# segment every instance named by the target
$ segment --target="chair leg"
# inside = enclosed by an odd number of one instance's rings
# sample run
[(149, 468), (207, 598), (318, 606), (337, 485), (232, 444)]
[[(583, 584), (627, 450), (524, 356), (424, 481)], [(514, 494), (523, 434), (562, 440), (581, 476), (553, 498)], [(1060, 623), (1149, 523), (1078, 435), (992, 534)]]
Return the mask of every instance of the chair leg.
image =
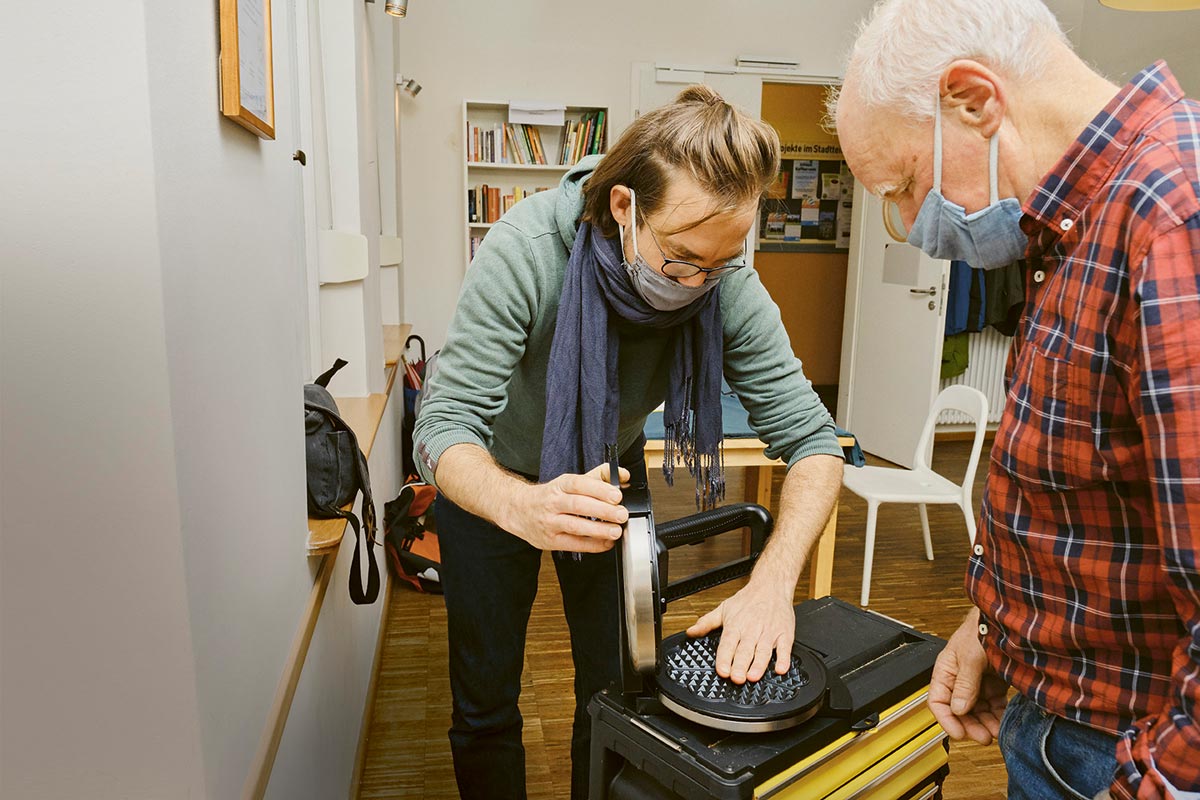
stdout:
[(963, 509), (964, 517), (969, 537), (970, 544), (973, 546), (976, 539), (976, 522), (972, 512), (972, 506), (968, 503)]
[(931, 561), (934, 560), (934, 556), (932, 547), (931, 536), (926, 504), (922, 503), (918, 506), (922, 527), (926, 558)]
[(873, 501), (869, 501), (867, 511), (866, 532), (863, 573), (860, 605), (864, 607), (868, 606), (873, 559), (873, 552), (875, 540), (878, 504)]

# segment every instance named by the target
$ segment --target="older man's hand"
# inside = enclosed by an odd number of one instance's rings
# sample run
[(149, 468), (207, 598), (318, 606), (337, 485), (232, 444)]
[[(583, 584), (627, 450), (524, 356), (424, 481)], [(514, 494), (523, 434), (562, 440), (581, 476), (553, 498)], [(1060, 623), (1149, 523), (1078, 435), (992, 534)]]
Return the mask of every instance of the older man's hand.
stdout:
[(950, 737), (955, 740), (969, 738), (983, 745), (989, 745), (999, 734), (1000, 723), (1006, 704), (1007, 687), (990, 668), (977, 632), (979, 618), (977, 609), (973, 609), (956, 632), (951, 637), (936, 661), (932, 674), (928, 700), (929, 708)]
[(792, 592), (770, 580), (753, 578), (746, 586), (700, 619), (686, 631), (689, 636), (696, 637), (704, 635), (719, 627), (723, 627), (716, 655), (715, 667), (718, 674), (739, 684), (761, 679), (765, 673), (773, 652), (777, 652), (776, 672), (783, 674), (788, 671), (795, 630), (795, 614), (792, 602)]

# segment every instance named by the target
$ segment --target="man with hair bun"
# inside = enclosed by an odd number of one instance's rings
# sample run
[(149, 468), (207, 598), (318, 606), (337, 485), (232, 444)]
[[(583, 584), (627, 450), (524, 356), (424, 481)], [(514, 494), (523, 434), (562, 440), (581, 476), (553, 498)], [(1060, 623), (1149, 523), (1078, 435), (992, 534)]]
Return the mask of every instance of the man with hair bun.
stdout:
[[(778, 310), (746, 259), (745, 246), (761, 198), (779, 170), (779, 143), (773, 128), (736, 110), (708, 87), (684, 89), (674, 103), (639, 116), (602, 159), (588, 157), (566, 175), (557, 189), (533, 195), (513, 207), (488, 233), (475, 257), (413, 434), (418, 468), (442, 493), (437, 509), (448, 625), (453, 713), (450, 737), (458, 786), (463, 798), (525, 798), (525, 773), (518, 702), (525, 637), (543, 550), (552, 550), (570, 633), (576, 703), (571, 751), (571, 797), (587, 797), (590, 726), (586, 706), (592, 695), (620, 677), (615, 542), (628, 515), (603, 463), (610, 447), (621, 453), (621, 481), (645, 472), (642, 431), (648, 415), (665, 400), (668, 447), (689, 470), (699, 505), (712, 506), (724, 496), (720, 402), (722, 374), (741, 399), (769, 455), (789, 464), (775, 531), (746, 586), (695, 623), (688, 632), (696, 637), (722, 627), (716, 670), (737, 683), (761, 678), (776, 653), (775, 670), (787, 671), (794, 632), (793, 595), (801, 570), (836, 501), (843, 463), (833, 423), (794, 356)], [(663, 464), (669, 480), (675, 457)]]
[(842, 90), (829, 104), (846, 157), (858, 181), (899, 210), (910, 242), (936, 258), (961, 259), (983, 270), (1026, 259), (1026, 303), (1008, 362), (1008, 397), (996, 437), (965, 587), (974, 607), (937, 661), (930, 689), (930, 707), (951, 737), (999, 743), (1009, 772), (1009, 798), (1200, 798), (1200, 297), (1200, 104), (1186, 98), (1165, 63), (1157, 61), (1120, 88), (1092, 70), (1073, 52), (1052, 13), (1038, 0), (885, 0), (876, 4), (853, 47)]

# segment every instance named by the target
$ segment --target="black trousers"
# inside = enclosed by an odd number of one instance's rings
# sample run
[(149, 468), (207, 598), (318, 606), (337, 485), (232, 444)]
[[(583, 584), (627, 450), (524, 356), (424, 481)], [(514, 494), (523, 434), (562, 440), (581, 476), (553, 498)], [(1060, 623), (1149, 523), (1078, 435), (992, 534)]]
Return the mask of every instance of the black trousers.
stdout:
[[(525, 798), (525, 755), (521, 737), (522, 721), (518, 706), (527, 627), (537, 588), (542, 551), (439, 496), (435, 507), (442, 561), (441, 575), (448, 617), (449, 663), (453, 708), (449, 734), (458, 788), (463, 800), (500, 800)], [(590, 720), (586, 706), (593, 694), (619, 679), (617, 548), (601, 554), (559, 555), (554, 560), (570, 635), (573, 662), (575, 705), (571, 750), (571, 795), (574, 800), (587, 798), (590, 743)], [(636, 463), (621, 462), (634, 473), (634, 481), (646, 480), (640, 447), (634, 448)]]

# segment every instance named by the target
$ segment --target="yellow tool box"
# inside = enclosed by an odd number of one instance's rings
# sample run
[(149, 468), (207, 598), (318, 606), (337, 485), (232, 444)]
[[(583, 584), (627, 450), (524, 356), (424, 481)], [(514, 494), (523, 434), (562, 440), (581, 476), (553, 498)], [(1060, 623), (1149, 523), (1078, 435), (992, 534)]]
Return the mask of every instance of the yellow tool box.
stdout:
[(875, 728), (849, 733), (793, 766), (769, 778), (754, 788), (753, 797), (776, 800), (872, 798), (876, 800), (897, 800), (908, 797), (927, 798), (937, 797), (947, 762), (947, 736), (926, 706), (927, 693), (921, 690), (904, 702), (885, 710)]
[[(618, 686), (596, 695), (590, 706), (593, 721), (590, 800), (667, 800), (713, 798), (721, 800), (851, 800), (924, 800), (939, 797), (947, 769), (948, 745), (946, 734), (934, 719), (924, 700), (933, 663), (945, 642), (896, 621), (828, 597), (797, 605), (796, 654), (803, 653), (812, 677), (823, 671), (826, 685), (820, 707), (800, 724), (777, 731), (722, 730), (679, 715), (653, 691), (622, 692)], [(824, 669), (814, 669), (814, 656)]]

